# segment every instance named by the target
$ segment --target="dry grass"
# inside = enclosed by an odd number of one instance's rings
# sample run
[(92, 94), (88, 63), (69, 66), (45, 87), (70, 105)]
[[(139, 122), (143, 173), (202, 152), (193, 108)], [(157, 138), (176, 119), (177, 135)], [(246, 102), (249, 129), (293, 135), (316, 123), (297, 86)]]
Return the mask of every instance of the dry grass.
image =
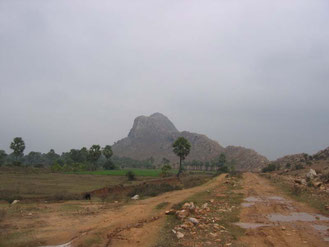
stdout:
[[(60, 200), (81, 199), (81, 193), (97, 189), (104, 187), (127, 183), (132, 184), (131, 182), (128, 182), (126, 177), (118, 176), (85, 175), (75, 174), (45, 173), (25, 173), (23, 169), (21, 172), (1, 171), (0, 169), (0, 200), (5, 200), (10, 202), (16, 199), (32, 199), (41, 198), (49, 200)], [(136, 181), (132, 183), (139, 183)]]

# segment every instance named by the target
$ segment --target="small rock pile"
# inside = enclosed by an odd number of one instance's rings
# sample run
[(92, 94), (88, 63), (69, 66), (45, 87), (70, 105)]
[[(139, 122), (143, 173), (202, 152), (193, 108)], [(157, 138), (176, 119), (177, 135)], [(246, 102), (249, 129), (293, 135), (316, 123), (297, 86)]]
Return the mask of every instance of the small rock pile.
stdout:
[(322, 191), (326, 191), (329, 192), (329, 188), (326, 184), (321, 181), (318, 175), (314, 169), (310, 169), (308, 173), (305, 176), (305, 178), (300, 177), (294, 178), (293, 177), (293, 182), (297, 185), (302, 186), (306, 186), (310, 185), (315, 188), (317, 188)]
[[(196, 234), (196, 230), (198, 229), (202, 230), (208, 228), (210, 224), (215, 229), (219, 231), (224, 231), (226, 228), (214, 222), (221, 220), (217, 217), (208, 217), (207, 213), (211, 211), (209, 206), (214, 203), (214, 198), (205, 203), (200, 207), (193, 202), (187, 202), (182, 206), (180, 210), (171, 209), (165, 212), (168, 215), (175, 215), (177, 219), (181, 220), (183, 222), (171, 230), (176, 236), (178, 240), (184, 238), (187, 233), (194, 235)], [(209, 236), (213, 238), (218, 238), (218, 232), (209, 232)], [(222, 240), (216, 239), (218, 243)]]

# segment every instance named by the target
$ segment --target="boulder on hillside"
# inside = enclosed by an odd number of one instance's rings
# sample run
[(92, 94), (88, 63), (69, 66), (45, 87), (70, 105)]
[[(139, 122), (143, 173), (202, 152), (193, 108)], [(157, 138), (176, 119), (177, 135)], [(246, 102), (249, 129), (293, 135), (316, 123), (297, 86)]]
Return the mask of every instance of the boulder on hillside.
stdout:
[(310, 169), (308, 173), (306, 175), (307, 178), (310, 179), (314, 179), (317, 175), (316, 171), (312, 169)]

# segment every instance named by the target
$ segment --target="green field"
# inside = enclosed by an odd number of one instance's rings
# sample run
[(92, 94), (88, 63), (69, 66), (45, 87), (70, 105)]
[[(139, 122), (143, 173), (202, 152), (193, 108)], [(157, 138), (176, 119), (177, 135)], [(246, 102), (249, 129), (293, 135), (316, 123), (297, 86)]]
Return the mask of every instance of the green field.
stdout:
[[(102, 175), (121, 176), (125, 176), (128, 171), (130, 171), (134, 172), (136, 176), (151, 177), (159, 177), (161, 173), (161, 169), (123, 169), (121, 170), (108, 170), (90, 171), (86, 171), (76, 172), (73, 174), (79, 174), (98, 175)], [(171, 170), (171, 174), (172, 172), (173, 174), (177, 172), (176, 170)]]

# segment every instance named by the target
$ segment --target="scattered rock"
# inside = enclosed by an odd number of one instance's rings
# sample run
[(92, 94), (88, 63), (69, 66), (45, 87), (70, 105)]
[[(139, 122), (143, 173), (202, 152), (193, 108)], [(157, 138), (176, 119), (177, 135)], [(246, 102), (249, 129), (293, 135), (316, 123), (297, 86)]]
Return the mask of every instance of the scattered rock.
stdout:
[(165, 214), (168, 215), (174, 215), (176, 212), (176, 210), (172, 209), (165, 211)]
[(140, 198), (139, 195), (136, 195), (131, 198), (133, 200), (138, 200)]
[(294, 180), (295, 183), (303, 185), (307, 185), (307, 183), (305, 179), (300, 179), (298, 178)]
[(208, 203), (204, 203), (202, 206), (203, 209), (206, 209), (208, 207)]
[(33, 215), (31, 211), (29, 214), (28, 212), (28, 216), (32, 216)]
[(307, 178), (312, 179), (317, 176), (317, 174), (315, 170), (311, 169), (310, 169), (308, 173), (306, 175)]
[(178, 231), (176, 232), (176, 236), (179, 240), (180, 239), (184, 237), (184, 234)]
[(318, 188), (322, 186), (322, 182), (313, 182), (313, 186)]
[(19, 200), (14, 200), (11, 204), (13, 205), (19, 203), (21, 201)]
[(188, 218), (189, 221), (196, 225), (199, 224), (199, 220), (198, 220), (195, 218), (192, 217)]
[(183, 219), (189, 216), (189, 212), (188, 211), (183, 209), (183, 210), (176, 211), (176, 213), (175, 213), (177, 218), (179, 219)]

